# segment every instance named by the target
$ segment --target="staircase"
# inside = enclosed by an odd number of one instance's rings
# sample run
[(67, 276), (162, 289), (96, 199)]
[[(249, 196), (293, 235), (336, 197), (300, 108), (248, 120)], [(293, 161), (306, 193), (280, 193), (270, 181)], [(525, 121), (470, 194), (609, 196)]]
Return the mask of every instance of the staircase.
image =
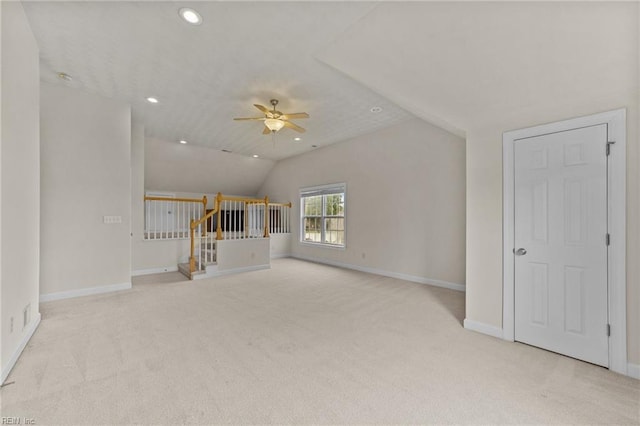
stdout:
[[(269, 265), (269, 237), (271, 233), (290, 233), (290, 217), (291, 203), (270, 203), (267, 195), (263, 199), (226, 196), (218, 192), (212, 209), (207, 209), (208, 201), (206, 195), (201, 199), (145, 196), (145, 240), (168, 240), (189, 238), (190, 242), (188, 262), (178, 264), (178, 270), (191, 280), (213, 277), (229, 273), (233, 271), (263, 269)], [(239, 254), (237, 244), (230, 241), (245, 241), (247, 251)], [(175, 223), (170, 226), (166, 222), (166, 216), (175, 212)], [(220, 248), (224, 250), (224, 255), (218, 256)]]
[(214, 275), (217, 270), (216, 253), (216, 240), (210, 239), (202, 239), (195, 258), (195, 270), (191, 273), (189, 262), (178, 264), (178, 269), (180, 272), (191, 280), (207, 278)]

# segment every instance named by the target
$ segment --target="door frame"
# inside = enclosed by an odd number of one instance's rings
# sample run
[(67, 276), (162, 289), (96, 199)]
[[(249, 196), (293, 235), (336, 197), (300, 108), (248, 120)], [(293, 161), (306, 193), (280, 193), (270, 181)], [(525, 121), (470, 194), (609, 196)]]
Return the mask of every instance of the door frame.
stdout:
[(611, 332), (609, 339), (609, 370), (627, 375), (626, 291), (626, 108), (615, 110), (507, 132), (503, 133), (503, 340), (514, 341), (515, 335), (515, 280), (514, 229), (515, 225), (514, 208), (515, 199), (514, 194), (514, 145), (517, 140), (553, 133), (602, 124), (607, 124), (608, 142), (616, 142), (611, 147), (607, 170), (607, 183), (608, 203), (607, 226), (611, 239), (608, 251), (608, 315)]

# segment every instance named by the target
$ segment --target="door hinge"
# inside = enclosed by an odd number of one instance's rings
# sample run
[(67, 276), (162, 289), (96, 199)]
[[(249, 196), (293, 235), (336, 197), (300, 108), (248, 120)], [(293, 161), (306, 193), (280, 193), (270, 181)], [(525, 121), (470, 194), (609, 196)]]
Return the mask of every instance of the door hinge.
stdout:
[(606, 235), (606, 245), (609, 246), (610, 244), (610, 235), (608, 232)]
[(607, 324), (607, 336), (610, 336), (611, 334), (611, 328), (610, 324)]
[(614, 141), (610, 141), (612, 142), (607, 142), (606, 147), (606, 155), (609, 156), (611, 152), (611, 145), (615, 144), (616, 142)]

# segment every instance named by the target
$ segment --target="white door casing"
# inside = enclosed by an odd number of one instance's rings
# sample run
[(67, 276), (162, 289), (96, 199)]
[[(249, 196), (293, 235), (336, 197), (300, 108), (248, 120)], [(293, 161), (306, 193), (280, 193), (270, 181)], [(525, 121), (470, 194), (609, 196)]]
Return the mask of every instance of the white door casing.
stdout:
[(606, 123), (593, 126), (515, 140), (514, 150), (514, 170), (515, 280), (515, 340), (608, 367), (607, 306), (607, 164), (606, 156), (607, 138)]
[[(625, 230), (626, 210), (626, 121), (624, 109), (611, 111), (539, 126), (507, 132), (503, 136), (503, 179), (504, 212), (503, 225), (503, 338), (511, 341), (515, 340), (516, 318), (515, 312), (516, 298), (515, 284), (516, 278), (516, 262), (521, 260), (513, 253), (516, 246), (515, 209), (516, 205), (515, 176), (516, 145), (526, 139), (584, 128), (593, 128), (606, 129), (606, 142), (614, 142), (610, 148), (610, 154), (607, 158), (607, 179), (606, 192), (608, 203), (606, 227), (611, 238), (608, 248), (608, 267), (606, 273), (608, 284), (606, 291), (608, 323), (611, 327), (611, 334), (607, 340), (608, 354), (607, 366), (613, 371), (627, 375), (626, 334), (626, 272), (625, 268), (626, 246)], [(568, 279), (575, 283), (582, 273), (579, 268), (568, 270)], [(573, 152), (566, 153), (569, 157), (580, 154), (580, 148), (573, 148)], [(571, 224), (574, 235), (580, 231), (575, 222)], [(575, 183), (570, 183), (576, 190), (582, 185)], [(575, 195), (571, 202), (576, 202), (579, 196)], [(577, 317), (573, 317), (574, 321), (583, 321)], [(529, 257), (530, 262), (534, 263), (533, 258)], [(564, 270), (561, 275), (564, 282)], [(574, 286), (570, 292), (578, 288)]]

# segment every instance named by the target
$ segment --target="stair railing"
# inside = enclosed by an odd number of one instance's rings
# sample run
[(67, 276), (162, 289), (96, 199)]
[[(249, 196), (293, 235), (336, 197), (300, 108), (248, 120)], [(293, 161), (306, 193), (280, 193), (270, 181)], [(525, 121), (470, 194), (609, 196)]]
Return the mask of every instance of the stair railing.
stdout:
[[(290, 215), (291, 203), (270, 203), (267, 195), (264, 199), (247, 198), (226, 196), (219, 192), (215, 197), (214, 208), (197, 220), (190, 220), (190, 252), (189, 263), (190, 271), (205, 270), (206, 264), (215, 262), (217, 248), (216, 241), (258, 238), (269, 238), (271, 233), (290, 233)], [(196, 251), (196, 239), (200, 243)]]
[[(189, 268), (192, 273), (197, 270), (204, 270), (207, 263), (213, 263), (215, 260), (215, 251), (216, 249), (214, 239), (215, 234), (208, 232), (207, 228), (213, 229), (214, 216), (219, 210), (219, 202), (217, 197), (213, 209), (197, 220), (192, 220), (190, 224), (190, 247)], [(199, 249), (197, 253), (197, 259), (195, 248), (196, 242), (196, 238), (199, 240)], [(196, 229), (198, 232), (196, 237)]]
[(217, 216), (216, 235), (216, 240), (231, 240), (253, 238), (269, 238), (269, 217), (268, 212), (269, 198), (260, 199), (225, 196), (219, 192), (216, 197), (216, 201), (220, 212)]
[(291, 201), (288, 203), (269, 203), (269, 226), (271, 234), (290, 233), (290, 212), (292, 205)]
[(144, 240), (153, 240), (182, 239), (187, 238), (189, 230), (190, 221), (194, 219), (199, 218), (206, 212), (207, 201), (207, 197), (203, 195), (202, 199), (182, 198), (177, 198), (153, 196), (144, 196), (145, 210), (145, 217)]

